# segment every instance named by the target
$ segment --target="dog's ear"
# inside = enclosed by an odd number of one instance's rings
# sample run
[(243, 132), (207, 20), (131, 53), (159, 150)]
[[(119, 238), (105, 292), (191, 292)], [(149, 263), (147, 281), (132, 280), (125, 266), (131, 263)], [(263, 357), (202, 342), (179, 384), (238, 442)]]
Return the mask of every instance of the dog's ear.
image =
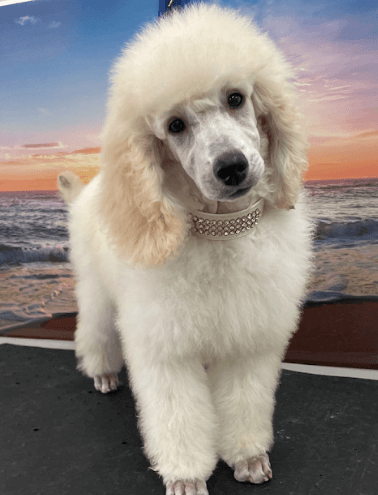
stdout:
[(185, 213), (175, 199), (164, 194), (162, 188), (163, 173), (160, 162), (161, 156), (157, 148), (156, 137), (152, 136), (131, 136), (123, 138), (115, 130), (114, 134), (108, 130), (104, 137), (102, 178), (99, 203), (100, 213), (113, 243), (116, 253), (133, 264), (138, 264), (145, 267), (162, 264), (166, 259), (175, 254), (185, 238), (188, 229)]
[(302, 117), (296, 106), (296, 97), (294, 89), (291, 83), (287, 82), (280, 83), (267, 80), (263, 84), (256, 83), (254, 87), (253, 100), (258, 113), (263, 121), (263, 127), (269, 138), (269, 161), (273, 169), (273, 179), (278, 186), (276, 193), (276, 205), (281, 208), (289, 209), (294, 207), (303, 184), (303, 174), (308, 169), (307, 150), (309, 145), (305, 132)]

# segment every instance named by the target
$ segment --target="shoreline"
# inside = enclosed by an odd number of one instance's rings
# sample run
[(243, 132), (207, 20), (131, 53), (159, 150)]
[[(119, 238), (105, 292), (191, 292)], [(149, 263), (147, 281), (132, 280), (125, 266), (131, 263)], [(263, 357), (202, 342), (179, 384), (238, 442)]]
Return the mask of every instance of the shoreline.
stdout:
[[(292, 338), (286, 352), (284, 362), (291, 363), (353, 368), (373, 369), (378, 370), (378, 296), (344, 296), (332, 300), (306, 301), (303, 308), (298, 330)], [(56, 313), (49, 317), (32, 320), (0, 329), (0, 337), (43, 339), (73, 341), (76, 324), (76, 312), (69, 313)]]

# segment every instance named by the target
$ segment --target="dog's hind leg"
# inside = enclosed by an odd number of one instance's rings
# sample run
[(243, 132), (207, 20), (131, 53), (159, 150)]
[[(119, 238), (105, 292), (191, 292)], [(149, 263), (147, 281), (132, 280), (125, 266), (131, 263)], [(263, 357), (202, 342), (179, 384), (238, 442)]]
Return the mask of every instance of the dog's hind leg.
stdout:
[(118, 389), (118, 374), (123, 366), (122, 347), (114, 323), (114, 307), (101, 282), (93, 271), (87, 270), (84, 278), (79, 275), (76, 288), (76, 294), (79, 308), (78, 323), (75, 335), (75, 349), (78, 362), (78, 368), (86, 375), (94, 379), (95, 388), (103, 393)]

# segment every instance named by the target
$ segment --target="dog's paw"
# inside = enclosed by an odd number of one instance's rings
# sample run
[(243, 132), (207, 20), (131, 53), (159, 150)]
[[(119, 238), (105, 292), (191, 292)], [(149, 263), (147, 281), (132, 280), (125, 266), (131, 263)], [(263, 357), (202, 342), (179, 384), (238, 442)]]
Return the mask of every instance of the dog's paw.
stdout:
[(240, 461), (235, 464), (234, 476), (237, 481), (244, 482), (248, 482), (256, 484), (260, 484), (265, 482), (272, 478), (272, 472), (270, 464), (268, 454), (263, 454), (265, 455), (248, 459), (245, 461)]
[(105, 394), (106, 393), (117, 390), (119, 384), (118, 375), (115, 373), (110, 373), (112, 374), (108, 374), (98, 375), (94, 377), (94, 385), (96, 389), (96, 390), (100, 391)]
[(168, 482), (166, 488), (166, 495), (209, 495), (208, 492), (205, 481), (197, 481), (193, 482), (187, 481), (178, 481), (174, 482)]

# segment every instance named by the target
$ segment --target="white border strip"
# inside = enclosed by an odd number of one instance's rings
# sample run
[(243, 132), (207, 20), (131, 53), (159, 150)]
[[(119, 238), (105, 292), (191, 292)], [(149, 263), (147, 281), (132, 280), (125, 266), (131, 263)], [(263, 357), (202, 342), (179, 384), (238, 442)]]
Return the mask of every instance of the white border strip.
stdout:
[(0, 344), (7, 344), (23, 346), (55, 349), (70, 350), (75, 350), (75, 343), (72, 341), (65, 341), (49, 339), (34, 339), (20, 338), (4, 337), (0, 337)]
[(318, 375), (333, 376), (353, 378), (367, 379), (374, 380), (378, 380), (378, 370), (363, 369), (357, 368), (352, 368), (334, 367), (313, 365), (309, 365), (290, 363), (282, 363), (282, 369), (303, 373), (313, 374)]
[[(378, 370), (359, 369), (353, 368), (329, 367), (314, 365), (308, 365), (289, 363), (282, 363), (282, 369), (301, 373), (305, 373), (318, 375), (331, 376), (366, 379), (373, 380), (378, 380)], [(71, 350), (75, 350), (75, 343), (72, 341), (67, 341), (44, 339), (33, 339), (4, 337), (0, 337), (0, 344), (7, 344), (24, 346), (46, 348), (54, 349)]]

